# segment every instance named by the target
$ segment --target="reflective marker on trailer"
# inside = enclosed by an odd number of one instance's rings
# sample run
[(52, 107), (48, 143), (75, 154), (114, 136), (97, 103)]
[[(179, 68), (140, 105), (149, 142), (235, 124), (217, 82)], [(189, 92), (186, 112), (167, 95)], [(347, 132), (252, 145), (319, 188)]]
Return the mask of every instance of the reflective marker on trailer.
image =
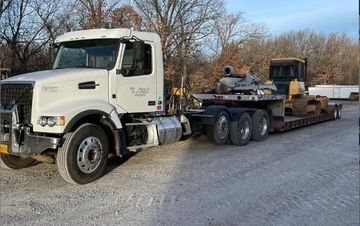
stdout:
[(0, 153), (7, 154), (9, 154), (8, 147), (8, 145), (6, 144), (0, 144)]

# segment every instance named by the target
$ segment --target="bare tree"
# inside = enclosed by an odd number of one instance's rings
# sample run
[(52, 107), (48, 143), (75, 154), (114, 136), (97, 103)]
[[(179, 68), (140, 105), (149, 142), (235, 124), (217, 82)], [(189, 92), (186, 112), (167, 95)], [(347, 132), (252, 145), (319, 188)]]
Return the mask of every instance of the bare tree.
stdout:
[(0, 0), (0, 19), (3, 13), (4, 12), (9, 8), (13, 0)]
[(144, 21), (144, 26), (148, 30), (157, 32), (161, 37), (164, 56), (166, 67), (172, 61), (172, 57), (176, 55), (179, 59), (178, 62), (181, 66), (182, 76), (187, 77), (187, 71), (186, 67), (188, 58), (198, 41), (211, 34), (213, 27), (211, 21), (220, 16), (221, 9), (224, 8), (223, 1), (213, 0), (164, 0), (160, 1), (154, 0), (134, 0), (136, 6), (142, 14)]
[(358, 80), (359, 63), (358, 43), (353, 40), (344, 34), (339, 34), (335, 33), (326, 35), (313, 32), (308, 30), (293, 32), (286, 33), (273, 38), (266, 39), (262, 39), (257, 42), (245, 44), (242, 48), (243, 56), (242, 61), (251, 68), (251, 72), (260, 74), (265, 79), (268, 73), (267, 69), (272, 58), (283, 57), (288, 57), (307, 58), (308, 62), (308, 79), (309, 85), (324, 84), (356, 84)]
[(142, 26), (142, 19), (138, 12), (130, 5), (126, 5), (119, 7), (112, 10), (110, 14), (110, 19), (113, 27), (120, 27), (133, 28), (137, 30), (140, 30)]
[(56, 1), (32, 0), (32, 7), (34, 10), (34, 12), (38, 18), (40, 23), (44, 24), (44, 32), (46, 32), (45, 36), (49, 36), (50, 41), (54, 41), (57, 36), (67, 31), (71, 30), (75, 23), (72, 18), (74, 17), (74, 10), (79, 0), (70, 0)]
[(45, 51), (47, 46), (55, 37), (61, 31), (60, 27), (64, 24), (67, 17), (70, 11), (66, 11), (64, 2), (61, 3), (54, 0), (49, 1), (45, 0), (19, 0), (12, 2), (4, 13), (0, 21), (1, 27), (3, 27), (2, 31), (0, 31), (1, 38), (6, 45), (10, 50), (10, 59), (8, 64), (10, 65), (15, 73), (25, 72), (38, 67), (34, 65), (28, 67), (30, 61), (35, 62), (38, 64), (44, 64), (39, 68), (43, 68), (48, 63), (48, 59), (37, 61), (39, 62), (33, 61), (40, 55), (46, 57)]
[(261, 38), (265, 35), (265, 24), (252, 23), (246, 19), (243, 12), (239, 12), (234, 14), (224, 12), (222, 16), (217, 18), (214, 22), (214, 31), (212, 36), (208, 41), (208, 46), (212, 52), (216, 55), (220, 55), (223, 51), (229, 44), (236, 45), (240, 45), (247, 42), (252, 41), (256, 41)]
[(110, 22), (110, 14), (113, 9), (122, 1), (120, 0), (79, 0), (79, 4), (77, 8), (77, 10), (79, 18), (79, 22), (81, 29), (99, 28), (103, 27), (105, 25)]
[(16, 58), (20, 64), (18, 67), (21, 71), (26, 71), (26, 63), (30, 55), (36, 54), (40, 49), (35, 47), (32, 45), (34, 41), (42, 30), (43, 29), (33, 25), (27, 22), (31, 20), (29, 18), (32, 12), (31, 7), (29, 1), (23, 0), (15, 1), (11, 3), (1, 21), (4, 28), (1, 34), (2, 38), (7, 44), (11, 50), (11, 55), (10, 64), (14, 67), (16, 63)]

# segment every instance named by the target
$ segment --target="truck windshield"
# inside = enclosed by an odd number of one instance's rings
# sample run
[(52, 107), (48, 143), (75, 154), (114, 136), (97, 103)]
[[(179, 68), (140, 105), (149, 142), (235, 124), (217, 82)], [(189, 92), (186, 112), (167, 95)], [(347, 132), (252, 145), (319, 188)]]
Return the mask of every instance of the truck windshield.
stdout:
[(95, 68), (106, 69), (111, 70), (114, 66), (116, 61), (119, 45), (119, 40), (109, 39), (104, 40), (92, 40), (74, 41), (61, 43), (59, 47), (58, 53), (56, 59), (54, 63), (53, 69), (78, 68)]

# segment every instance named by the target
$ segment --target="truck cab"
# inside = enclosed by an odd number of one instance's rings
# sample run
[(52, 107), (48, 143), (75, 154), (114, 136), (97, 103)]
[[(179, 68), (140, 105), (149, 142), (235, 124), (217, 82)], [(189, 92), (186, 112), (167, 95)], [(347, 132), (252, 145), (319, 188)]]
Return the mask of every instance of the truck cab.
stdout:
[[(110, 149), (108, 143), (116, 147), (116, 154), (122, 156), (130, 142), (124, 138), (124, 131), (125, 123), (145, 123), (141, 121), (134, 122), (133, 117), (128, 117), (135, 115), (144, 119), (164, 114), (163, 87), (163, 63), (159, 36), (155, 33), (139, 32), (120, 28), (118, 29), (98, 29), (69, 32), (56, 38), (54, 45), (57, 53), (51, 70), (35, 72), (12, 77), (1, 81), (0, 132), (0, 158), (2, 165), (8, 168), (22, 168), (32, 164), (36, 161), (57, 162), (60, 168), (64, 169), (61, 174), (71, 183), (86, 183), (96, 178), (104, 164)], [(160, 142), (152, 133), (153, 137), (147, 136), (143, 142), (135, 142), (155, 145)], [(75, 159), (69, 159), (75, 142), (80, 151)], [(132, 131), (126, 135), (138, 138), (144, 131)], [(72, 165), (78, 166), (73, 176), (68, 173)], [(63, 156), (59, 156), (58, 152), (67, 152)], [(140, 130), (152, 130), (145, 127)], [(96, 129), (101, 132), (92, 132)]]

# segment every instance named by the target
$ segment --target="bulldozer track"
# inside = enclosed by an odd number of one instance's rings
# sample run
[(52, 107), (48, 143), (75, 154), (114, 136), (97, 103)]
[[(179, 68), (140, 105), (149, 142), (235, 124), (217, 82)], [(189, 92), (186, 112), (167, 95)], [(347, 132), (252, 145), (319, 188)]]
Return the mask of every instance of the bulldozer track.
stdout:
[(294, 97), (293, 102), (292, 112), (294, 116), (303, 116), (307, 114), (307, 113), (306, 109), (308, 105), (309, 99), (305, 98), (295, 98)]

